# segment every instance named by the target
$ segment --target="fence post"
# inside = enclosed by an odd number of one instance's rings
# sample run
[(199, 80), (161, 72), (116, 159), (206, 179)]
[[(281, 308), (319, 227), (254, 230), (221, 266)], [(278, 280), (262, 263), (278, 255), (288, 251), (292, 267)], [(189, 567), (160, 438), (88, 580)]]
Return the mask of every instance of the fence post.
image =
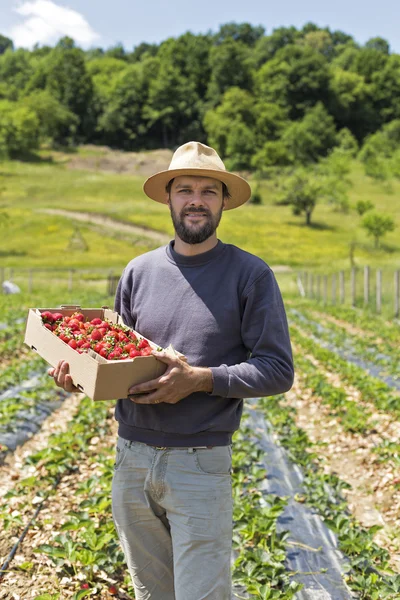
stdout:
[(332, 304), (335, 305), (336, 303), (336, 274), (332, 274)]
[(398, 319), (400, 312), (400, 270), (396, 270), (394, 276), (394, 317)]
[(344, 304), (345, 300), (345, 276), (344, 271), (340, 271), (339, 275), (340, 289), (340, 303), (343, 304)]
[(324, 275), (323, 278), (323, 302), (325, 306), (327, 303), (327, 293), (328, 279), (327, 275)]
[(73, 271), (71, 268), (69, 271), (68, 287), (68, 291), (72, 291), (73, 285)]
[(9, 281), (12, 282), (13, 282), (14, 274), (14, 270), (11, 266), (9, 269)]
[(308, 277), (308, 272), (304, 272), (304, 286), (305, 296), (308, 297), (309, 295)]
[(28, 292), (31, 293), (32, 293), (33, 285), (33, 270), (31, 269), (29, 270), (28, 287)]
[(370, 281), (370, 270), (369, 266), (365, 266), (364, 269), (364, 306), (368, 306), (369, 302)]
[(352, 266), (351, 273), (351, 301), (352, 307), (356, 307), (356, 268)]
[(376, 311), (379, 315), (381, 313), (382, 303), (382, 271), (381, 269), (377, 269), (376, 274)]
[(310, 298), (314, 299), (314, 278), (313, 274), (310, 274), (309, 281), (309, 294)]
[(317, 277), (317, 297), (318, 301), (320, 300), (321, 292), (321, 277), (319, 274)]

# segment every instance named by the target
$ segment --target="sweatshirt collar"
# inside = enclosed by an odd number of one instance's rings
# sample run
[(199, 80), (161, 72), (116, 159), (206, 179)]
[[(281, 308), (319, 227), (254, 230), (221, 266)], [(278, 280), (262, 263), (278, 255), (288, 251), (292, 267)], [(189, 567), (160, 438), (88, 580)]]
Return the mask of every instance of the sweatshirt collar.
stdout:
[(167, 256), (170, 261), (178, 265), (185, 266), (197, 266), (206, 264), (210, 262), (220, 256), (224, 250), (226, 246), (224, 243), (219, 240), (214, 248), (206, 252), (196, 255), (192, 256), (188, 256), (177, 253), (174, 249), (174, 239), (167, 245), (166, 250)]

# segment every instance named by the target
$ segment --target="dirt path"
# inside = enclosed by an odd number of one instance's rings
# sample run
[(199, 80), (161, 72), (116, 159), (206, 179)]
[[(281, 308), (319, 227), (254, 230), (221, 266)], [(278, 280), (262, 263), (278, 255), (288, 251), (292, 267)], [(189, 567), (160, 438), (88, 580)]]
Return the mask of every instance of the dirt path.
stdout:
[(77, 212), (60, 209), (40, 209), (38, 212), (66, 217), (75, 220), (92, 224), (98, 225), (111, 230), (129, 233), (135, 235), (151, 239), (161, 244), (167, 244), (171, 238), (170, 236), (154, 230), (124, 222), (119, 221), (110, 217), (98, 214), (86, 212)]

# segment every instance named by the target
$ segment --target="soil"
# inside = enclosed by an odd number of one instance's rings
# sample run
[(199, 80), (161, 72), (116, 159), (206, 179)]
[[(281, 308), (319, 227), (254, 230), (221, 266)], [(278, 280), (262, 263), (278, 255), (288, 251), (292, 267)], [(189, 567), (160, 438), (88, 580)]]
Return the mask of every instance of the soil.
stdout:
[[(362, 405), (372, 413), (371, 421), (375, 424), (373, 430), (366, 436), (349, 433), (342, 428), (340, 422), (330, 412), (330, 407), (323, 404), (322, 399), (312, 394), (311, 390), (304, 387), (301, 377), (297, 376), (293, 388), (286, 396), (288, 403), (296, 409), (296, 424), (306, 432), (312, 442), (318, 444), (317, 453), (324, 458), (324, 467), (328, 473), (333, 473), (350, 485), (351, 489), (342, 491), (355, 518), (364, 526), (380, 525), (384, 528), (374, 536), (376, 543), (388, 550), (391, 555), (391, 565), (398, 573), (400, 569), (400, 544), (399, 540), (400, 524), (400, 480), (397, 468), (389, 459), (381, 464), (372, 449), (384, 440), (397, 441), (400, 437), (400, 422), (390, 415), (379, 411), (372, 405), (361, 401), (359, 392), (350, 386), (343, 385), (338, 375), (327, 371), (314, 357), (307, 355), (306, 358), (310, 360), (317, 366), (332, 385), (346, 390), (348, 398)], [(294, 346), (294, 352), (302, 351)]]
[(172, 150), (166, 149), (160, 149), (147, 152), (124, 152), (105, 147), (86, 145), (81, 147), (86, 151), (92, 151), (93, 155), (68, 155), (66, 163), (68, 168), (73, 169), (107, 172), (112, 173), (123, 173), (141, 176), (148, 177), (159, 171), (167, 170), (173, 154)]

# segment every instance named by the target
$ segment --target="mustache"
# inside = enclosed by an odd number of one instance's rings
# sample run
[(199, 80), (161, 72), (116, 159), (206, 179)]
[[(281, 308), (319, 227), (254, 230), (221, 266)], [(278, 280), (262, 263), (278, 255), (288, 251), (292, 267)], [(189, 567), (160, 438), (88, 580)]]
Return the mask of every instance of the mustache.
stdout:
[(205, 208), (193, 207), (189, 209), (186, 209), (188, 208), (182, 209), (180, 214), (183, 215), (188, 213), (193, 214), (200, 213), (205, 214), (209, 216), (211, 214), (209, 210)]

